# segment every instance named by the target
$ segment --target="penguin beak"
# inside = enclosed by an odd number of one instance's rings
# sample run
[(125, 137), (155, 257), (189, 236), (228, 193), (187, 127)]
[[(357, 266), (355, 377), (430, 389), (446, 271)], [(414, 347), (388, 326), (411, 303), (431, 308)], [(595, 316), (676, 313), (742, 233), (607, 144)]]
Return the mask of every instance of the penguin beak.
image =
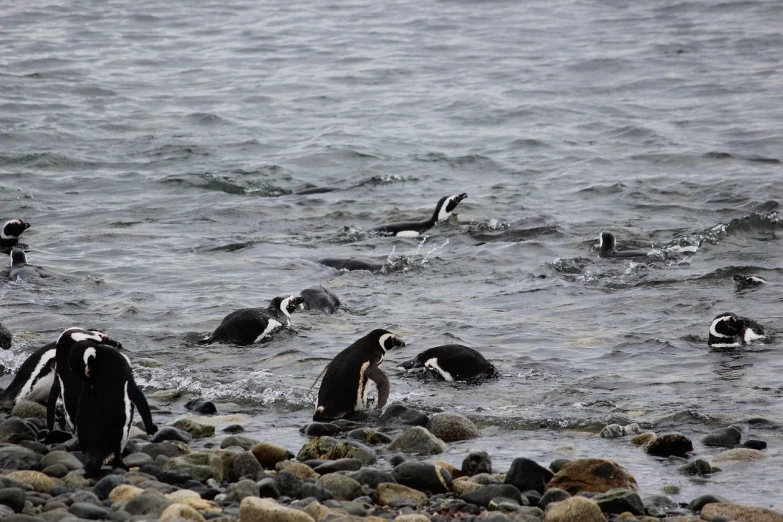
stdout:
[(398, 347), (405, 347), (406, 345), (404, 341), (400, 339), (395, 337), (393, 341), (393, 346)]
[(462, 193), (457, 196), (457, 202), (460, 202), (468, 197), (467, 193)]

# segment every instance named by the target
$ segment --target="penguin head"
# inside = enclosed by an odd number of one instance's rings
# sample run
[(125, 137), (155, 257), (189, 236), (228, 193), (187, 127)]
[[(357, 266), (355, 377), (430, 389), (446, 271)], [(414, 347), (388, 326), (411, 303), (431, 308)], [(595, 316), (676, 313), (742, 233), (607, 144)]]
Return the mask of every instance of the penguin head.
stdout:
[(467, 197), (467, 193), (463, 193), (443, 197), (438, 202), (435, 209), (434, 218), (436, 222), (444, 221), (449, 219), (459, 203)]
[(75, 343), (71, 348), (68, 361), (70, 367), (74, 374), (84, 380), (91, 381), (94, 379), (94, 368), (98, 353), (95, 347), (99, 344), (89, 340), (83, 340)]
[(757, 286), (766, 283), (766, 281), (760, 277), (756, 276), (734, 275), (733, 279), (737, 287), (742, 287)]
[(290, 295), (291, 296), (283, 296), (274, 298), (270, 304), (270, 309), (278, 310), (288, 317), (297, 310), (298, 307), (304, 303), (302, 297)]
[(15, 219), (6, 222), (0, 230), (0, 239), (16, 239), (26, 230), (30, 227), (30, 224), (26, 222), (21, 219)]
[(13, 248), (10, 255), (13, 268), (20, 265), (26, 264), (27, 262), (26, 254), (23, 249), (19, 248)]
[(616, 240), (614, 234), (608, 231), (602, 230), (599, 236), (599, 253), (602, 254), (615, 250), (616, 246)]
[(717, 345), (722, 347), (739, 346), (744, 343), (745, 320), (733, 313), (722, 313), (715, 317), (710, 326), (708, 344), (709, 346)]
[(111, 346), (118, 349), (122, 349), (122, 344), (114, 340), (104, 333), (97, 330), (74, 327), (64, 331), (57, 340), (56, 347), (69, 350), (75, 343), (82, 341), (91, 341), (97, 344), (102, 344)]
[(376, 329), (367, 336), (372, 339), (376, 339), (384, 353), (388, 350), (398, 347), (405, 347), (405, 342), (397, 337), (396, 335), (384, 329)]

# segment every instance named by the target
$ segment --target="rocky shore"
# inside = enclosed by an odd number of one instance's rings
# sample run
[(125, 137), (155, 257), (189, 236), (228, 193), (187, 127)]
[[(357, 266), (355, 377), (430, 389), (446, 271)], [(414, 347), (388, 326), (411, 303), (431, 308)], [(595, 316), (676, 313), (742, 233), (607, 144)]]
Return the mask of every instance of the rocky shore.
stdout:
[[(187, 418), (179, 419), (150, 437), (135, 427), (123, 460), (128, 469), (105, 470), (104, 476), (86, 479), (76, 440), (45, 446), (45, 407), (22, 401), (0, 425), (0, 520), (12, 522), (99, 520), (125, 521), (326, 522), (341, 520), (348, 522), (445, 522), (452, 519), (487, 522), (714, 521), (783, 522), (782, 514), (765, 508), (737, 504), (716, 495), (703, 495), (683, 505), (669, 498), (677, 491), (641, 491), (635, 478), (620, 463), (601, 458), (559, 459), (545, 465), (521, 456), (513, 461), (509, 469), (493, 469), (491, 456), (484, 452), (469, 453), (460, 464), (437, 460), (449, 442), (481, 437), (481, 432), (467, 417), (454, 413), (425, 414), (399, 405), (390, 406), (371, 428), (361, 422), (344, 420), (328, 423), (311, 423), (301, 428), (305, 444), (299, 448), (284, 448), (276, 443), (246, 437), (242, 425), (231, 425), (216, 433), (215, 427)], [(693, 443), (682, 434), (645, 432), (637, 424), (604, 426), (602, 438), (624, 438), (652, 456), (677, 464), (676, 474), (708, 476), (737, 461), (750, 462), (768, 458), (763, 440), (742, 440), (742, 431), (733, 425), (713, 431), (701, 440), (704, 445), (728, 448), (709, 460), (692, 456)], [(213, 404), (203, 401), (196, 406), (204, 412), (214, 412)]]

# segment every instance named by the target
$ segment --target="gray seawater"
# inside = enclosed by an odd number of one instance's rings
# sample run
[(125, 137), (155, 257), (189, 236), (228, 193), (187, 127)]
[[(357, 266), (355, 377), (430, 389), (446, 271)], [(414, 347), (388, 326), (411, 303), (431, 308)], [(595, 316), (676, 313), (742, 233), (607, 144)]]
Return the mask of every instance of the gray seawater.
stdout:
[[(218, 403), (218, 428), (238, 420), (257, 438), (277, 440), (295, 451), (304, 441), (297, 429), (312, 417), (314, 379), (331, 357), (372, 328), (388, 327), (409, 343), (383, 363), (392, 383), (392, 399), (429, 411), (454, 409), (481, 421), (485, 438), (451, 445), (445, 457), (458, 464), (469, 450), (486, 449), (500, 471), (519, 455), (540, 461), (583, 456), (615, 458), (632, 471), (647, 494), (668, 483), (681, 485), (680, 502), (710, 491), (737, 501), (782, 508), (783, 438), (777, 425), (746, 422), (760, 416), (783, 424), (780, 341), (726, 353), (707, 349), (707, 328), (714, 315), (729, 310), (755, 319), (774, 331), (782, 317), (780, 285), (738, 292), (730, 280), (735, 273), (752, 273), (783, 284), (778, 209), (783, 196), (783, 92), (783, 9), (778, 1), (695, 1), (279, 2), (61, 2), (7, 3), (0, 14), (0, 220), (22, 217), (34, 225), (23, 235), (31, 262), (51, 276), (40, 281), (0, 283), (0, 320), (17, 335), (12, 350), (0, 353), (5, 386), (28, 353), (75, 324), (100, 329), (122, 342), (133, 359), (153, 358), (163, 365), (136, 366), (137, 379), (149, 392), (176, 387), (188, 393), (176, 402), (153, 401), (163, 422), (183, 414), (187, 397), (201, 395)], [(760, 464), (732, 466), (704, 481), (687, 478), (623, 440), (602, 440), (592, 431), (614, 416), (684, 433), (695, 440), (716, 426), (742, 422), (745, 436), (768, 440), (770, 458)], [(195, 346), (228, 312), (319, 284), (328, 285), (347, 306), (335, 316), (294, 314), (295, 335), (252, 347)], [(503, 379), (478, 386), (438, 383), (404, 376), (394, 365), (431, 346), (456, 341), (479, 349), (502, 371)], [(424, 240), (370, 237), (366, 230), (384, 222), (427, 217), (441, 195), (468, 192), (455, 219), (432, 230)], [(661, 252), (650, 262), (600, 260), (595, 250), (602, 227), (617, 233), (621, 248), (655, 248)], [(326, 256), (361, 256), (390, 261), (384, 274), (338, 273), (315, 262)], [(320, 195), (292, 196), (298, 189), (329, 185), (344, 189)], [(696, 443), (700, 456), (719, 452)]]

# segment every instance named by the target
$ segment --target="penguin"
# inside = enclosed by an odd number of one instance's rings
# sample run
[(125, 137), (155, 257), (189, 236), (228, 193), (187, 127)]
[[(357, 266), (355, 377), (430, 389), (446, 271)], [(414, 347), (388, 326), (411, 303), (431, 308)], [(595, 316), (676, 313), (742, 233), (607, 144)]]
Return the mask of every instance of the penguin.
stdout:
[[(70, 350), (75, 343), (82, 341), (88, 341), (121, 349), (123, 345), (111, 339), (103, 332), (78, 328), (69, 328), (61, 334), (55, 344), (54, 351), (54, 367), (53, 378), (47, 402), (47, 427), (51, 433), (54, 427), (54, 419), (57, 400), (62, 399), (67, 427), (73, 432), (75, 428), (75, 421), (78, 410), (79, 399), (81, 388), (81, 381), (71, 370), (69, 363)], [(48, 352), (44, 352), (35, 368), (43, 373), (45, 366), (42, 361), (48, 357)], [(36, 373), (32, 372), (29, 377), (36, 378)]]
[(53, 342), (45, 345), (34, 352), (22, 363), (12, 381), (7, 388), (0, 393), (0, 407), (10, 409), (23, 399), (41, 403), (45, 403), (49, 395), (54, 378), (53, 370), (55, 359), (55, 343)]
[(322, 286), (304, 289), (300, 294), (302, 301), (299, 305), (299, 310), (306, 311), (321, 312), (327, 314), (332, 314), (336, 312), (341, 304), (339, 298), (330, 290)]
[(9, 349), (11, 346), (13, 337), (10, 331), (6, 328), (0, 323), (0, 348), (5, 349)]
[(602, 230), (599, 236), (599, 257), (604, 258), (623, 258), (646, 257), (648, 256), (650, 252), (645, 250), (628, 250), (620, 251), (616, 250), (616, 238), (611, 232)]
[(7, 278), (12, 281), (20, 280), (26, 280), (40, 277), (40, 273), (33, 267), (27, 264), (27, 258), (25, 252), (20, 248), (13, 248), (10, 255), (12, 261), (12, 265)]
[(210, 337), (200, 341), (204, 343), (212, 343), (216, 342), (240, 345), (248, 345), (257, 343), (268, 337), (277, 330), (290, 325), (290, 316), (303, 301), (301, 297), (287, 296), (274, 298), (267, 308), (246, 308), (235, 311), (226, 316)]
[(465, 381), (485, 378), (490, 379), (499, 377), (499, 373), (493, 365), (485, 359), (483, 355), (474, 349), (461, 345), (452, 344), (434, 347), (422, 352), (412, 359), (403, 363), (402, 368), (406, 370), (417, 368), (426, 368), (437, 378), (447, 381)]
[(463, 193), (443, 197), (438, 201), (433, 214), (429, 220), (413, 222), (400, 222), (383, 225), (372, 230), (378, 234), (385, 236), (408, 237), (416, 237), (428, 230), (438, 223), (449, 219), (459, 203), (467, 197), (467, 193)]
[(377, 408), (381, 408), (386, 404), (389, 394), (389, 380), (379, 367), (387, 351), (392, 348), (405, 346), (404, 342), (389, 331), (382, 329), (376, 329), (352, 344), (337, 355), (325, 368), (315, 407), (314, 421), (324, 421), (343, 417), (355, 411), (366, 409), (370, 380), (375, 384), (378, 395)]
[(373, 272), (379, 272), (384, 268), (384, 263), (378, 263), (370, 260), (352, 257), (353, 258), (326, 258), (319, 260), (320, 264), (339, 270), (353, 271), (362, 270)]
[(708, 342), (708, 346), (715, 348), (733, 348), (742, 346), (748, 344), (754, 340), (765, 339), (766, 337), (763, 327), (755, 321), (742, 317), (740, 317), (733, 313), (722, 313), (715, 317), (710, 325)]
[(738, 288), (742, 288), (755, 287), (763, 285), (767, 283), (767, 281), (757, 276), (735, 275), (733, 278), (734, 283)]
[(19, 236), (30, 227), (30, 223), (26, 222), (21, 219), (16, 219), (5, 222), (0, 230), (0, 251), (7, 254), (12, 248), (18, 244)]
[(84, 458), (85, 475), (89, 477), (97, 475), (103, 465), (109, 464), (128, 470), (122, 461), (122, 453), (128, 441), (134, 413), (134, 409), (138, 409), (147, 433), (151, 435), (157, 432), (146, 398), (135, 383), (130, 363), (126, 356), (113, 347), (87, 340), (74, 343), (70, 350), (68, 364), (72, 373), (80, 380), (81, 386), (78, 396), (78, 408), (75, 418), (76, 431)]

